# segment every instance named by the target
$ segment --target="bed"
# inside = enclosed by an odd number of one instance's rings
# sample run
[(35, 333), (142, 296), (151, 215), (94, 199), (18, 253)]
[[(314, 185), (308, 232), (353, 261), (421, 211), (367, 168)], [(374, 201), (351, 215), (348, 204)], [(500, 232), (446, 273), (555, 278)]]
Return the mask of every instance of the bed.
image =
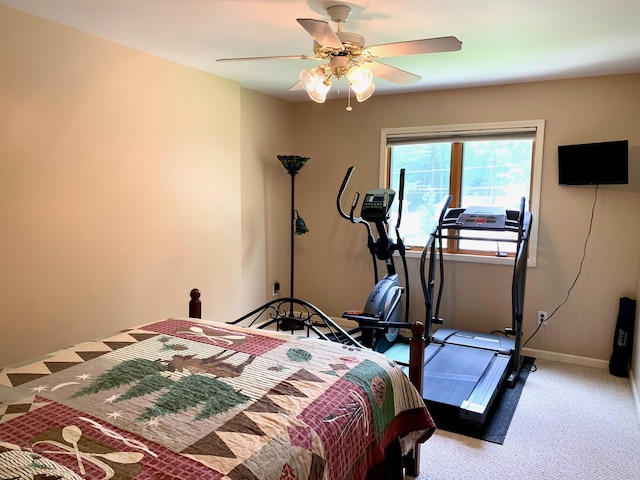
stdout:
[(194, 309), (189, 317), (173, 318), (137, 326), (100, 340), (86, 342), (40, 358), (0, 369), (0, 479), (180, 479), (269, 480), (397, 478), (408, 455), (416, 465), (418, 446), (432, 435), (436, 427), (416, 389), (394, 362), (370, 350), (300, 335), (201, 320)]

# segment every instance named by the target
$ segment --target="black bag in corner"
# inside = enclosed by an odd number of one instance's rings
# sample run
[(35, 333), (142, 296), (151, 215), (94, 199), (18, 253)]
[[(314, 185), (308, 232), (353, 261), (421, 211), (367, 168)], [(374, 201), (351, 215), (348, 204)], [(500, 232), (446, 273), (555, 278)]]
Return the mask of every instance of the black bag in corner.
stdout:
[(635, 319), (636, 300), (631, 299), (627, 297), (621, 297), (613, 343), (613, 352), (609, 364), (609, 370), (612, 375), (620, 377), (628, 377), (630, 371)]

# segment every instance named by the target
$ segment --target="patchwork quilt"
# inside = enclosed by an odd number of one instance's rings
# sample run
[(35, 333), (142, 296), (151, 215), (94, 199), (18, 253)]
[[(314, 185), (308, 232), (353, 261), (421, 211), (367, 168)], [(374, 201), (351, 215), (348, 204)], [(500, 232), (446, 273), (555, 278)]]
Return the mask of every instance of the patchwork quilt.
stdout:
[(436, 428), (419, 394), (392, 361), (375, 352), (325, 341), (195, 319), (169, 319), (120, 332), (103, 340), (83, 343), (30, 362), (0, 369), (0, 479), (183, 479), (240, 480), (363, 479), (370, 467), (383, 461), (385, 449), (398, 437), (405, 452), (431, 435)]

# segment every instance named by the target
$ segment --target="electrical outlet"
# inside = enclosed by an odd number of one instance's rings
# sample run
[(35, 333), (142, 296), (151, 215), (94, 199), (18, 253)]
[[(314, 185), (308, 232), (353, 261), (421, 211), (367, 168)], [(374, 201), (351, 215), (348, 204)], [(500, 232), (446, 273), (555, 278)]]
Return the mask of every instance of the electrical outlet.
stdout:
[(537, 315), (538, 323), (539, 324), (546, 325), (547, 323), (547, 312), (545, 311), (538, 311), (538, 317)]
[(279, 282), (276, 281), (273, 285), (272, 296), (278, 296), (280, 292), (280, 286)]

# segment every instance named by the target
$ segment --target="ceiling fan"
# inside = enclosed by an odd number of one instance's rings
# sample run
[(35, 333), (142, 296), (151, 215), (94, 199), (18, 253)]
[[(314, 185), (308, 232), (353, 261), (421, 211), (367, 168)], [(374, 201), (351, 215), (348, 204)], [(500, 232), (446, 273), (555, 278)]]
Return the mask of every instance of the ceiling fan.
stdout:
[[(337, 31), (333, 31), (328, 22), (309, 18), (298, 18), (297, 22), (314, 38), (314, 55), (273, 56), (257, 57), (227, 58), (215, 60), (221, 62), (285, 59), (307, 59), (328, 60), (328, 62), (312, 69), (305, 69), (300, 72), (300, 81), (292, 86), (291, 91), (301, 86), (306, 90), (312, 100), (323, 103), (330, 88), (332, 78), (340, 79), (345, 76), (359, 103), (372, 96), (375, 86), (372, 81), (375, 76), (403, 86), (417, 83), (422, 77), (378, 61), (378, 58), (419, 54), (456, 51), (461, 49), (462, 43), (456, 37), (450, 36), (367, 46), (363, 36), (359, 34), (343, 31), (342, 27), (352, 12), (352, 7), (348, 3), (331, 2), (325, 9), (331, 20), (337, 24)], [(351, 110), (350, 97), (347, 110)]]

